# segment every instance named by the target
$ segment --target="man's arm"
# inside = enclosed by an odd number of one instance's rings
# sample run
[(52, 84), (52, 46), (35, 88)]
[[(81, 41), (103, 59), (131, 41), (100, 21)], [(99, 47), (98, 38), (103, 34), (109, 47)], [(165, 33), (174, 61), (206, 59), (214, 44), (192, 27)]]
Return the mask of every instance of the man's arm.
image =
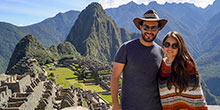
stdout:
[(114, 62), (113, 65), (113, 72), (112, 74), (110, 86), (111, 86), (111, 92), (112, 98), (113, 110), (120, 110), (122, 109), (119, 103), (118, 98), (119, 82), (120, 77), (125, 65), (125, 64)]

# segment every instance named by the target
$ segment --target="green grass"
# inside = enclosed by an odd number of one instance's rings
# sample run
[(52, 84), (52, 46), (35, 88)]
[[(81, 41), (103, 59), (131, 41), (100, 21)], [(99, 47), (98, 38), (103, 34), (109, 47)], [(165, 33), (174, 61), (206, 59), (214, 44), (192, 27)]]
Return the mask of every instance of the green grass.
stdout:
[(69, 66), (72, 67), (75, 71), (76, 69), (76, 67), (72, 65)]
[(112, 100), (111, 95), (106, 95), (98, 94), (103, 98), (108, 102), (109, 102), (112, 107)]
[(67, 88), (71, 86), (72, 85), (76, 86), (74, 87), (79, 87), (85, 90), (89, 90), (97, 92), (101, 92), (106, 91), (98, 85), (95, 85), (95, 83), (83, 83), (83, 81), (82, 80), (78, 80), (76, 75), (74, 75), (74, 71), (71, 70), (67, 68), (56, 68), (56, 70), (48, 70), (48, 69), (46, 70), (48, 73), (49, 76), (49, 73), (53, 72), (55, 76), (54, 78), (57, 83), (58, 84), (65, 88)]
[(120, 78), (119, 83), (119, 85), (122, 85), (122, 80)]
[(53, 65), (58, 63), (56, 61), (55, 63), (51, 63), (40, 66), (45, 69), (54, 69), (56, 67)]
[(85, 100), (83, 100), (83, 106), (87, 108), (88, 108), (88, 106)]
[[(56, 68), (56, 70), (45, 70), (49, 73), (53, 72), (55, 76), (55, 81), (60, 85), (65, 88), (67, 88), (71, 86), (71, 84), (77, 83), (78, 82), (73, 79), (78, 77), (74, 75), (74, 72), (67, 68)], [(72, 78), (70, 79), (65, 79), (67, 78)]]
[(72, 65), (77, 66), (79, 66), (79, 64), (72, 63)]
[[(74, 87), (79, 87), (83, 89), (84, 90), (90, 90), (94, 92), (94, 91), (97, 92), (104, 92), (105, 90), (98, 85), (97, 85), (94, 83), (83, 83), (83, 80), (78, 80), (77, 76), (75, 75), (74, 74), (75, 71), (70, 70), (72, 69), (66, 68), (56, 68), (55, 70), (52, 70), (46, 69), (47, 73), (48, 71), (48, 76), (51, 72), (52, 73), (54, 74), (54, 77), (53, 77), (57, 83), (58, 84), (63, 87), (66, 88), (68, 88), (72, 85), (76, 86)], [(112, 102), (111, 95), (106, 95), (98, 94), (102, 97), (107, 101), (109, 102), (112, 107)], [(92, 79), (85, 79), (85, 81), (90, 81), (94, 79)]]
[(106, 75), (108, 73), (112, 73), (110, 71), (102, 70), (97, 72), (99, 73), (97, 74), (102, 75)]

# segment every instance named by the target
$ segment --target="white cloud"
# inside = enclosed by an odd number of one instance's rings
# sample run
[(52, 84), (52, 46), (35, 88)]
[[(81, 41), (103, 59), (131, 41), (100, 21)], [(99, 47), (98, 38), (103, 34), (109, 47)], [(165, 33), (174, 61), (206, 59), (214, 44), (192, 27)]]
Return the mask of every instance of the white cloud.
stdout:
[[(120, 5), (129, 3), (131, 1), (133, 0), (104, 0), (99, 0), (99, 2), (103, 7), (104, 9), (109, 8), (114, 8), (119, 6)], [(134, 0), (132, 1), (136, 2), (137, 4), (138, 0)]]
[(215, 0), (189, 0), (194, 2), (196, 6), (204, 8), (209, 5), (212, 5)]
[(212, 3), (216, 0), (99, 0), (99, 3), (103, 5), (102, 6), (106, 9), (106, 8), (110, 8), (117, 7), (123, 4), (125, 4), (131, 1), (133, 1), (138, 4), (139, 4), (143, 3), (147, 5), (149, 2), (153, 1), (157, 1), (157, 3), (162, 4), (167, 3), (165, 2), (171, 3), (175, 2), (176, 3), (183, 3), (187, 2), (188, 3), (192, 3), (196, 5), (197, 7), (201, 7), (204, 8), (209, 5), (214, 4)]
[(22, 24), (17, 25), (20, 27), (21, 27), (25, 26)]

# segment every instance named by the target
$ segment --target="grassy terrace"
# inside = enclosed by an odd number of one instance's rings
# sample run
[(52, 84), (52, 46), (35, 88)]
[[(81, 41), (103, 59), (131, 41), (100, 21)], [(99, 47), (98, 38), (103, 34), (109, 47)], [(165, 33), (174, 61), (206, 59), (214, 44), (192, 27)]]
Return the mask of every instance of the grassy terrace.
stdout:
[[(70, 87), (72, 85), (76, 86), (74, 87), (79, 87), (85, 90), (89, 90), (97, 92), (105, 92), (105, 90), (98, 85), (94, 84), (96, 83), (91, 82), (83, 83), (83, 80), (78, 80), (78, 77), (75, 75), (74, 74), (75, 71), (70, 70), (72, 69), (66, 68), (56, 68), (54, 69), (45, 69), (46, 72), (47, 70), (47, 75), (51, 75), (49, 74), (53, 73), (54, 77), (53, 76), (54, 79), (57, 83), (58, 84), (63, 87), (66, 88)], [(98, 94), (102, 97), (112, 105), (111, 95), (106, 95)], [(47, 67), (54, 68), (53, 65), (47, 65)], [(86, 81), (91, 81), (95, 79), (93, 79), (86, 79)], [(49, 79), (49, 76), (48, 77)]]

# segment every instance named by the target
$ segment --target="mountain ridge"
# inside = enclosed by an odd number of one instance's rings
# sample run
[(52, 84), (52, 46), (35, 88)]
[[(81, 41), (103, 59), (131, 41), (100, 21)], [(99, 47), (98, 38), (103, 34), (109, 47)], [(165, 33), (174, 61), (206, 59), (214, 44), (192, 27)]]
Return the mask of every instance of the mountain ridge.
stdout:
[[(11, 56), (16, 44), (20, 40), (25, 36), (29, 34), (32, 34), (38, 38), (41, 43), (48, 47), (53, 44), (57, 44), (65, 40), (65, 36), (69, 31), (79, 13), (78, 11), (67, 11), (69, 12), (57, 14), (55, 17), (54, 17), (43, 20), (42, 22), (27, 26), (20, 27), (9, 23), (1, 22), (0, 23), (0, 30), (1, 28), (0, 35), (0, 59), (1, 57), (0, 64), (0, 73), (3, 73), (7, 68), (7, 64), (9, 63), (10, 57)], [(61, 16), (67, 16), (62, 18), (66, 19), (64, 21), (61, 17), (60, 20), (58, 17)], [(55, 30), (60, 30), (59, 29), (63, 32), (61, 32)], [(58, 22), (60, 23), (56, 24), (55, 21)], [(70, 27), (69, 28), (69, 29), (66, 28)]]

